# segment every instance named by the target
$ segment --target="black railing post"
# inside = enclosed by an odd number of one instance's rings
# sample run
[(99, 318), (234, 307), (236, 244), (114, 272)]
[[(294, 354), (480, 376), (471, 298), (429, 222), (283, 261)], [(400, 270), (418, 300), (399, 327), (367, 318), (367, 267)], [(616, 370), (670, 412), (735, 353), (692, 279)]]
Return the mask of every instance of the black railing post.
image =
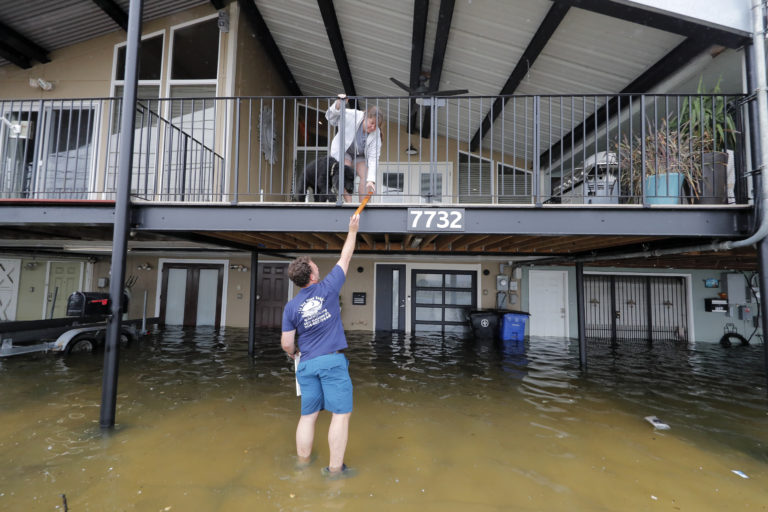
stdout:
[(617, 316), (619, 313), (617, 309), (616, 288), (615, 276), (609, 276), (610, 290), (610, 308), (611, 330), (611, 340), (613, 346), (617, 343), (618, 332), (617, 321)]
[(183, 134), (182, 143), (182, 151), (181, 174), (181, 201), (185, 200), (186, 183), (187, 169), (187, 159), (188, 143), (189, 135)]
[(254, 354), (255, 340), (256, 316), (256, 307), (258, 307), (258, 303), (259, 297), (257, 292), (258, 290), (258, 251), (252, 251), (251, 256), (251, 270), (250, 291), (249, 314), (248, 347), (248, 353), (251, 358)]
[[(340, 115), (339, 130), (340, 144), (338, 149), (339, 153), (337, 184), (337, 205), (341, 205), (343, 202), (343, 198), (345, 171), (345, 128), (346, 94), (338, 94), (338, 100), (340, 104)], [(354, 194), (354, 189), (351, 193)]]
[(640, 175), (638, 178), (641, 186), (642, 202), (643, 206), (647, 206), (646, 193), (646, 181), (645, 177), (647, 161), (646, 148), (646, 108), (645, 95), (640, 95), (640, 115), (641, 121), (640, 125), (641, 133), (641, 140), (640, 144), (641, 150), (641, 166)]
[[(240, 131), (240, 98), (237, 98), (235, 104), (235, 142), (234, 146), (235, 156), (234, 154), (235, 164), (233, 169), (234, 175), (234, 182), (233, 187), (234, 187), (231, 204), (235, 205), (238, 204), (239, 198), (239, 153)], [(263, 137), (259, 131), (259, 138)], [(249, 154), (249, 163), (250, 161), (250, 152)], [(262, 130), (261, 126), (258, 130)]]
[(577, 306), (578, 339), (579, 345), (580, 365), (583, 370), (587, 368), (586, 348), (585, 317), (585, 303), (583, 263), (576, 263), (576, 284)]
[(533, 199), (534, 205), (541, 206), (540, 196), (541, 190), (541, 162), (540, 158), (541, 138), (541, 107), (540, 96), (535, 96), (533, 106), (533, 135), (532, 139), (533, 149), (533, 167), (534, 176)]
[(124, 284), (126, 265), (127, 245), (130, 216), (130, 194), (137, 90), (138, 68), (138, 52), (140, 41), (143, 4), (143, 0), (131, 0), (127, 36), (127, 45), (125, 71), (125, 82), (122, 109), (121, 129), (122, 135), (120, 143), (118, 175), (118, 185), (116, 193), (111, 269), (110, 296), (111, 301), (106, 333), (100, 424), (101, 428), (113, 428), (115, 421), (119, 348), (124, 300)]

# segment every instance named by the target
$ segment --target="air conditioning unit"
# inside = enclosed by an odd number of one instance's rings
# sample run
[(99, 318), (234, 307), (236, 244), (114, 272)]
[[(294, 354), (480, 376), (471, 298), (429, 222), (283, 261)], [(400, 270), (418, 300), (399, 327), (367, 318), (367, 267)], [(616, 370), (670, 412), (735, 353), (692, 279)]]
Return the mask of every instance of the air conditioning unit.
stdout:
[(575, 168), (573, 176), (565, 176), (562, 184), (553, 191), (553, 196), (560, 196), (562, 204), (618, 204), (620, 193), (620, 184), (617, 178), (618, 161), (615, 152), (599, 152), (590, 156), (583, 162), (583, 166)]

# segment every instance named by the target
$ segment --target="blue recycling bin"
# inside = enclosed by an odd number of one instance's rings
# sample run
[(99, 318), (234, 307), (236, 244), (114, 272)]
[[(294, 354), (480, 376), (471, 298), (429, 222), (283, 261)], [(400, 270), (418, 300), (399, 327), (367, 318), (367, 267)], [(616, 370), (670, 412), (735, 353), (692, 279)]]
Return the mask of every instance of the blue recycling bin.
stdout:
[(502, 313), (499, 325), (499, 336), (502, 341), (522, 341), (524, 337), (527, 320), (530, 314), (526, 312), (516, 311), (514, 312), (510, 311)]

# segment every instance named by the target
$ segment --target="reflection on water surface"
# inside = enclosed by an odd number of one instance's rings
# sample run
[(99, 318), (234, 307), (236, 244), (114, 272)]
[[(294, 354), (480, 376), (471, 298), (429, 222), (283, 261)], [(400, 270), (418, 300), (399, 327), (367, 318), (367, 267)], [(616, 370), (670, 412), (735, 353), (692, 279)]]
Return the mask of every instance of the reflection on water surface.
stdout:
[[(356, 387), (347, 462), (360, 471), (355, 478), (330, 482), (319, 474), (327, 459), (327, 415), (321, 415), (316, 436), (317, 461), (307, 471), (294, 470), (294, 432), (299, 410), (289, 361), (280, 350), (278, 332), (261, 332), (254, 360), (248, 359), (246, 330), (188, 331), (168, 329), (124, 350), (121, 355), (115, 432), (105, 435), (98, 427), (103, 356), (58, 357), (45, 355), (0, 360), (0, 458), (0, 510), (63, 510), (63, 493), (71, 510), (194, 510), (217, 511), (268, 510), (764, 510), (768, 501), (768, 416), (762, 346), (723, 348), (708, 344), (692, 350), (668, 347), (590, 345), (587, 373), (579, 369), (576, 343), (542, 338), (504, 344), (438, 337), (377, 336), (358, 332), (348, 333), (350, 369)], [(657, 432), (642, 418), (655, 414), (672, 429)]]

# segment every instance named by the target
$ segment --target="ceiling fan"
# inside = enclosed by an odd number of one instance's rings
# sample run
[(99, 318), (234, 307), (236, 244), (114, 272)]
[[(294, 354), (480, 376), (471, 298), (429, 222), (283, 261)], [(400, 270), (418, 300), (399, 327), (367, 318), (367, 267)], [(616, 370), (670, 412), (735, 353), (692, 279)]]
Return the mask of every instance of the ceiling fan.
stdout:
[(391, 76), (390, 80), (399, 87), (410, 94), (410, 96), (419, 97), (436, 97), (434, 96), (440, 97), (467, 94), (469, 91), (465, 89), (438, 91), (430, 91), (428, 86), (425, 80), (420, 80), (420, 84), (416, 87), (412, 88)]
[[(422, 74), (419, 78), (419, 86), (412, 88), (393, 77), (389, 77), (391, 81), (406, 92), (414, 99), (411, 103), (412, 114), (409, 117), (409, 121), (407, 129), (408, 133), (420, 133), (422, 138), (429, 138), (430, 134), (431, 116), (431, 106), (433, 98), (466, 94), (468, 90), (464, 89), (437, 91), (439, 90), (431, 91), (428, 84), (429, 80), (428, 76)], [(414, 104), (420, 104), (425, 108), (422, 122), (417, 127), (418, 110)]]

